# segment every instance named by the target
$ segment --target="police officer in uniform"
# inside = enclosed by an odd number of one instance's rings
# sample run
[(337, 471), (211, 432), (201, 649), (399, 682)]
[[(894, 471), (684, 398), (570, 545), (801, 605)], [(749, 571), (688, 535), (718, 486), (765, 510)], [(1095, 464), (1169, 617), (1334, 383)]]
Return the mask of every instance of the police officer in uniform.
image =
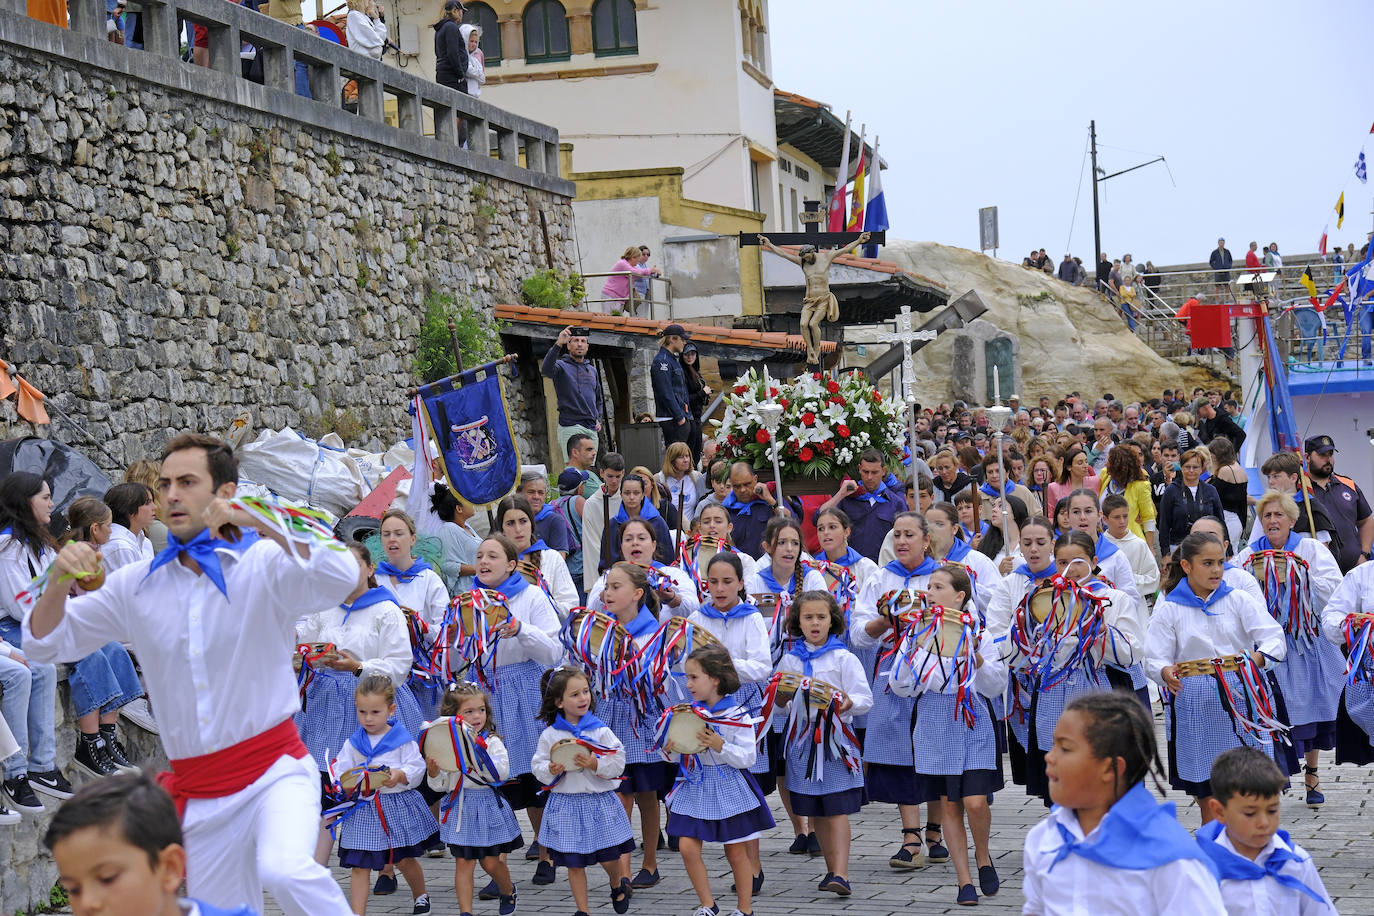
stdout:
[(1364, 495), (1354, 481), (1334, 473), (1334, 454), (1337, 450), (1331, 436), (1321, 435), (1307, 438), (1304, 444), (1314, 500), (1320, 504), (1334, 524), (1339, 536), (1340, 547), (1334, 552), (1342, 573), (1347, 573), (1356, 566), (1370, 559), (1371, 547), (1374, 543), (1374, 517)]
[(663, 329), (661, 347), (653, 362), (651, 373), (657, 419), (663, 431), (665, 446), (679, 441), (686, 442), (690, 431), (689, 394), (679, 357), (686, 345), (689, 336), (681, 324), (670, 324)]

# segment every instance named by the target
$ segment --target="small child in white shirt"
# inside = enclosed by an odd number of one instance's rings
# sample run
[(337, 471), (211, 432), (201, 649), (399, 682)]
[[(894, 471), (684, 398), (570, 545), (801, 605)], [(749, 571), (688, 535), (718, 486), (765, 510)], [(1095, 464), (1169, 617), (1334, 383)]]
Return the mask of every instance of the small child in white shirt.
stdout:
[[(1160, 568), (1148, 543), (1129, 529), (1130, 508), (1124, 496), (1112, 494), (1103, 498), (1102, 509), (1106, 538), (1124, 554), (1129, 562), (1138, 592), (1147, 604), (1158, 590), (1160, 582)], [(1147, 624), (1147, 620), (1141, 620), (1142, 627)]]

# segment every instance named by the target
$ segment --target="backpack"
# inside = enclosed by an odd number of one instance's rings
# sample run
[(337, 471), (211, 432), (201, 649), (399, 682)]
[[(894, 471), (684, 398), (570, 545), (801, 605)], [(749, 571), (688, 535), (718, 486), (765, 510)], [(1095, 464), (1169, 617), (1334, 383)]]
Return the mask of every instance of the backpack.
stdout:
[(582, 544), (582, 520), (579, 514), (572, 510), (571, 506), (578, 494), (559, 497), (550, 503), (555, 513), (562, 521), (568, 533), (569, 550), (565, 559), (565, 563), (574, 582), (581, 582), (584, 570)]

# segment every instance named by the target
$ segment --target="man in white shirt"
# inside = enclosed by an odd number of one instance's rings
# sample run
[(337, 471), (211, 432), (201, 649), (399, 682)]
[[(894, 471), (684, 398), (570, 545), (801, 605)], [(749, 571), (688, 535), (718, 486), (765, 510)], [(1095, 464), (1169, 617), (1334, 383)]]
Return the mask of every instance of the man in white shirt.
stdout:
[[(600, 457), (598, 464), (602, 479), (602, 487), (598, 492), (586, 499), (583, 509), (583, 582), (585, 591), (589, 593), (600, 577), (599, 565), (603, 552), (603, 547), (610, 548), (604, 538), (614, 535), (614, 525), (608, 522), (620, 511), (620, 483), (625, 473), (625, 461), (619, 453), (607, 452)], [(608, 554), (614, 552), (607, 549)]]
[[(166, 446), (158, 486), (166, 503), (170, 545), (161, 555), (110, 572), (101, 588), (70, 601), (60, 587), (47, 589), (23, 622), (25, 649), (35, 658), (54, 662), (78, 659), (113, 639), (131, 644), (140, 659), (172, 769), (162, 780), (179, 805), (185, 830), (189, 892), (215, 907), (261, 906), (264, 885), (289, 916), (348, 916), (352, 911), (328, 870), (313, 860), (319, 820), (320, 777), (291, 720), (300, 705), (291, 662), (296, 617), (339, 604), (358, 582), (358, 567), (350, 552), (289, 542), (255, 515), (229, 508), (237, 482), (237, 460), (228, 444), (207, 436), (183, 435)], [(98, 556), (91, 545), (76, 541), (59, 553), (53, 576), (97, 569)]]

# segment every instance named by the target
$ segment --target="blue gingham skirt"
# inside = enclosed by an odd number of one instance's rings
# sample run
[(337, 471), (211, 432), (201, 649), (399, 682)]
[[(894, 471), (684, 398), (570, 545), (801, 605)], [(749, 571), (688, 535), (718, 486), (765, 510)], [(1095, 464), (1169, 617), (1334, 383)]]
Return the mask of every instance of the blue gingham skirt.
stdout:
[(657, 722), (657, 716), (650, 719), (638, 719), (635, 715), (632, 703), (622, 698), (604, 698), (597, 701), (596, 713), (624, 745), (627, 765), (664, 762), (658, 753), (649, 750)]
[(1344, 696), (1347, 713), (1351, 721), (1367, 736), (1369, 744), (1374, 745), (1374, 686), (1364, 682), (1346, 685)]
[(546, 804), (538, 838), (540, 843), (552, 852), (587, 855), (615, 850), (627, 842), (633, 845), (633, 835), (630, 823), (619, 796), (613, 791), (582, 793), (559, 792), (553, 789)]
[[(1212, 763), (1222, 752), (1244, 744), (1258, 748), (1273, 756), (1272, 741), (1255, 737), (1235, 726), (1222, 705), (1214, 676), (1194, 676), (1182, 678), (1182, 691), (1166, 704), (1165, 726), (1170, 745), (1171, 783), (1175, 788), (1187, 789), (1176, 781), (1197, 785), (1209, 781)], [(1243, 697), (1243, 689), (1235, 672), (1224, 672), (1225, 676), (1234, 696)]]
[(339, 838), (341, 863), (345, 864), (343, 856), (345, 850), (364, 852), (398, 852), (397, 858), (405, 858), (398, 853), (421, 847), (428, 849), (438, 845), (439, 826), (420, 794), (414, 788), (398, 792), (384, 792), (376, 794), (387, 823), (384, 829), (378, 813), (377, 801), (369, 801), (348, 814), (339, 828)]
[(702, 820), (725, 819), (753, 810), (761, 805), (756, 786), (752, 786), (745, 772), (729, 766), (710, 764), (699, 764), (684, 773), (680, 771), (674, 790), (667, 804), (669, 812)]
[(530, 772), (532, 756), (537, 746), (538, 739), (545, 726), (536, 718), (541, 701), (540, 678), (547, 669), (533, 659), (497, 668), (495, 673), (496, 687), (492, 692), (493, 712), (509, 756), (510, 776), (514, 777)]
[(440, 839), (444, 844), (482, 849), (504, 845), (521, 839), (521, 832), (512, 808), (493, 788), (472, 786), (463, 789), (448, 814), (447, 820), (442, 820), (439, 826)]
[(956, 698), (953, 694), (925, 692), (918, 697), (915, 709), (916, 715), (912, 737), (915, 754), (914, 770), (924, 776), (947, 776), (960, 775), (968, 771), (1000, 768), (994, 722), (986, 699), (979, 695), (973, 698), (975, 718), (973, 727), (969, 728), (961, 714), (956, 716)]
[[(789, 743), (784, 743), (785, 764), (783, 777), (788, 790), (793, 793), (815, 796), (831, 795), (854, 789), (861, 789), (864, 784), (864, 775), (861, 765), (852, 771), (840, 759), (825, 759), (820, 778), (807, 778), (807, 761), (814, 747), (818, 762), (822, 754), (821, 748), (812, 744), (811, 738), (815, 730), (814, 725), (808, 733)], [(858, 763), (860, 756), (857, 748), (850, 745), (853, 760)], [(840, 741), (846, 741), (841, 735)]]
[(914, 766), (914, 753), (912, 745), (912, 720), (916, 698), (900, 696), (888, 689), (888, 676), (885, 671), (874, 681), (873, 700), (864, 741), (863, 758), (864, 762), (887, 764), (908, 767)]
[[(1008, 724), (1012, 737), (1022, 750), (1028, 747), (1029, 740), (1029, 706), (1031, 699), (1029, 688), (1023, 685), (1029, 684), (1029, 674), (1012, 670), (1008, 676), (1008, 688), (1005, 696), (1003, 716)], [(1018, 683), (1022, 685), (1021, 689), (1022, 701), (1027, 708), (1019, 712), (1015, 711), (1015, 699), (1018, 689)]]
[[(879, 648), (875, 645), (867, 648), (857, 648), (850, 647), (850, 651), (857, 657), (861, 664), (866, 677), (868, 678), (871, 690), (876, 696), (876, 689), (874, 689), (874, 669)], [(854, 717), (852, 727), (856, 729), (867, 729), (868, 713)]]
[(1049, 690), (1038, 690), (1035, 696), (1036, 737), (1038, 749), (1047, 753), (1053, 745), (1053, 734), (1059, 718), (1068, 702), (1078, 695), (1111, 689), (1105, 672), (1099, 671), (1090, 673), (1076, 667), (1066, 678)]
[[(359, 681), (353, 674), (326, 669), (317, 672), (307, 689), (302, 703), (303, 709), (295, 715), (294, 720), (302, 739), (321, 772), (326, 771), (328, 763), (339, 754), (351, 735), (357, 731), (358, 725), (354, 693)], [(417, 741), (425, 721), (419, 706), (409, 689), (401, 688), (396, 691), (397, 719)]]
[(1123, 672), (1130, 677), (1130, 683), (1131, 689), (1137, 691), (1148, 686), (1148, 679), (1144, 673), (1142, 664), (1138, 662), (1123, 669), (1118, 666), (1110, 665), (1105, 666), (1115, 670)]
[(1298, 726), (1312, 724), (1334, 724), (1345, 683), (1345, 659), (1340, 649), (1320, 636), (1312, 646), (1302, 646), (1288, 636), (1286, 658), (1272, 669), (1286, 703), (1290, 726)]

